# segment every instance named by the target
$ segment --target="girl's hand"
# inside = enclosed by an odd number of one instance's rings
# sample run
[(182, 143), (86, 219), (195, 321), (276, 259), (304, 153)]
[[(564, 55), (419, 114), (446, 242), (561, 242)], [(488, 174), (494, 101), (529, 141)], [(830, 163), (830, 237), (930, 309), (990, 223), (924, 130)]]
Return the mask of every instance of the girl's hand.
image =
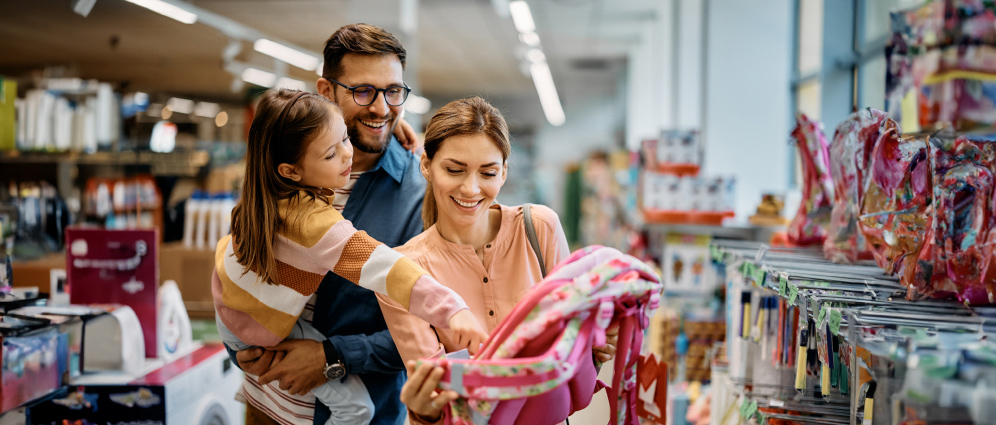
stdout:
[(595, 359), (599, 364), (603, 364), (607, 363), (613, 359), (616, 353), (617, 349), (619, 329), (617, 324), (616, 326), (606, 329), (606, 345), (601, 347), (593, 347), (593, 355)]
[(437, 422), (441, 417), (443, 408), (449, 403), (459, 397), (455, 391), (448, 391), (438, 392), (436, 388), (444, 374), (444, 370), (439, 367), (434, 368), (424, 363), (416, 366), (416, 362), (411, 360), (407, 362), (408, 370), (415, 369), (401, 389), (400, 399), (413, 413), (426, 422)]
[(471, 355), (476, 355), (479, 350), (481, 344), (487, 339), (488, 335), (483, 329), (469, 309), (462, 309), (451, 317), (448, 324), (457, 345), (461, 348), (466, 348)]

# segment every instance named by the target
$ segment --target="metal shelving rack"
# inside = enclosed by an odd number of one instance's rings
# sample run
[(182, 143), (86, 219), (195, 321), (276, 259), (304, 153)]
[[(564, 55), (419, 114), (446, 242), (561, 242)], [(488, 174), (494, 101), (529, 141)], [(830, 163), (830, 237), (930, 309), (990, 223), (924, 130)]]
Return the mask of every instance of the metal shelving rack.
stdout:
[[(774, 248), (755, 242), (716, 240), (709, 246), (712, 261), (726, 268), (729, 377), (737, 397), (742, 419), (762, 423), (770, 419), (816, 424), (861, 424), (865, 418), (863, 408), (869, 379), (878, 384), (870, 424), (898, 424), (897, 413), (904, 412), (964, 419), (968, 408), (957, 404), (938, 405), (930, 394), (920, 398), (903, 384), (908, 375), (932, 384), (914, 364), (925, 357), (956, 353), (977, 366), (976, 353), (993, 351), (996, 334), (996, 310), (990, 307), (972, 308), (954, 301), (907, 301), (905, 287), (872, 263), (853, 265), (834, 264), (824, 259), (820, 249)], [(798, 341), (799, 333), (792, 323), (807, 329), (808, 336), (824, 340), (830, 366), (844, 367), (845, 374), (831, 372), (838, 385), (824, 392), (827, 381), (811, 367), (807, 368), (802, 392), (795, 384), (798, 361), (780, 362)], [(784, 306), (788, 314), (775, 309), (777, 327), (783, 331), (774, 342), (752, 328), (766, 319), (749, 306)], [(995, 359), (981, 365), (980, 376), (996, 377)], [(957, 375), (939, 381), (951, 385), (964, 385), (964, 377)], [(766, 359), (766, 349), (774, 348), (774, 360)], [(819, 360), (819, 369), (825, 374), (829, 368)], [(798, 322), (791, 314), (792, 309), (798, 310)], [(742, 299), (750, 301), (746, 308)]]

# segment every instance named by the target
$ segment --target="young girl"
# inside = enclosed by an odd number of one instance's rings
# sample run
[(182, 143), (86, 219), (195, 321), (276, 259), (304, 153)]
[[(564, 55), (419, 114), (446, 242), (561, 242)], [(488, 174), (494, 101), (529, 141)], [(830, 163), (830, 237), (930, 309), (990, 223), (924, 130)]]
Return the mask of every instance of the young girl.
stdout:
[[(232, 234), (219, 242), (216, 253), (216, 268), (212, 283), (217, 322), (223, 340), (231, 349), (240, 350), (255, 346), (272, 346), (287, 338), (327, 339), (300, 317), (326, 273), (331, 271), (359, 285), (386, 295), (401, 304), (413, 314), (437, 326), (448, 327), (469, 350), (475, 351), (486, 335), (461, 298), (454, 292), (438, 283), (414, 262), (357, 230), (332, 207), (330, 188), (341, 187), (348, 182), (351, 169), (352, 150), (341, 112), (335, 105), (318, 95), (288, 90), (271, 90), (264, 94), (249, 132), (246, 174), (241, 197), (233, 212)], [(325, 370), (329, 381), (311, 391), (333, 411), (329, 423), (369, 424), (373, 408), (369, 395), (358, 377), (351, 375), (343, 381), (328, 365)]]

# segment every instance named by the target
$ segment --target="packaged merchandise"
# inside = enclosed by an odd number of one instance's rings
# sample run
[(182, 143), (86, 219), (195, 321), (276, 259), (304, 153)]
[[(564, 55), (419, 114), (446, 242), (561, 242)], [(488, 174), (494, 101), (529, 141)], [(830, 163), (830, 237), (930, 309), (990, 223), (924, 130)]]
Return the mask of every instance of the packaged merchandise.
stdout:
[(835, 189), (834, 193), (835, 197), (826, 239), (823, 247), (826, 258), (837, 263), (852, 263), (858, 260), (871, 259), (871, 254), (866, 248), (864, 236), (857, 228), (858, 215), (869, 170), (868, 166), (870, 157), (886, 115), (884, 111), (868, 108), (851, 114), (837, 128), (830, 146), (830, 170)]
[(986, 253), (992, 249), (986, 245), (996, 240), (996, 235), (989, 235), (994, 223), (993, 185), (994, 181), (993, 170), (996, 163), (996, 145), (993, 141), (967, 136), (961, 136), (953, 140), (938, 137), (931, 139), (929, 145), (933, 183), (933, 219), (926, 236), (926, 243), (920, 253), (912, 280), (908, 282), (914, 294), (936, 298), (956, 297), (960, 301), (970, 304), (988, 304), (996, 302), (996, 291), (986, 278), (988, 261)]
[(797, 124), (791, 134), (799, 151), (803, 174), (802, 201), (794, 219), (789, 226), (788, 233), (789, 242), (796, 245), (818, 245), (824, 242), (834, 199), (833, 181), (830, 174), (829, 145), (823, 131), (821, 123), (803, 114), (797, 116)]
[(914, 269), (916, 259), (924, 243), (926, 232), (931, 223), (932, 185), (927, 137), (901, 136), (899, 126), (889, 118), (883, 125), (882, 133), (871, 154), (868, 179), (864, 197), (860, 206), (859, 227), (877, 264), (888, 273), (903, 276)]
[(493, 332), (474, 360), (448, 359), (427, 359), (422, 361), (448, 370), (441, 383), (442, 388), (454, 390), (464, 398), (451, 403), (444, 413), (445, 423), (466, 424), (490, 420), (494, 423), (558, 423), (589, 404), (597, 387), (595, 366), (591, 360), (591, 347), (604, 344), (606, 328), (613, 322), (619, 324), (618, 348), (613, 365), (613, 384), (606, 388), (610, 403), (610, 424), (639, 424), (637, 416), (636, 368), (639, 360), (643, 334), (653, 310), (657, 308), (662, 288), (659, 278), (649, 266), (612, 248), (590, 247), (577, 251), (562, 262), (521, 301)]

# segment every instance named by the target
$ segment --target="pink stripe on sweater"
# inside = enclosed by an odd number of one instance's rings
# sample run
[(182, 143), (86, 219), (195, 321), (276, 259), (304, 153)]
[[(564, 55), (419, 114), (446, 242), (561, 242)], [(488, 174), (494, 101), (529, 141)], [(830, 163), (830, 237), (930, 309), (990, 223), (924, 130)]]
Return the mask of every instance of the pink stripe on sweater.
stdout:
[(409, 312), (431, 323), (447, 324), (444, 326), (436, 326), (443, 329), (448, 329), (448, 320), (460, 310), (468, 308), (463, 299), (453, 290), (440, 284), (428, 275), (423, 275), (417, 279), (412, 288), (409, 306)]
[(217, 315), (224, 325), (245, 344), (261, 346), (266, 347), (276, 345), (284, 339), (267, 329), (248, 314), (225, 306), (222, 302), (223, 287), (216, 269), (212, 274), (211, 288)]
[(324, 275), (336, 266), (347, 242), (357, 231), (348, 220), (341, 220), (333, 225), (313, 247), (307, 248), (279, 234), (276, 239), (274, 253), (276, 259), (298, 269), (317, 274)]

